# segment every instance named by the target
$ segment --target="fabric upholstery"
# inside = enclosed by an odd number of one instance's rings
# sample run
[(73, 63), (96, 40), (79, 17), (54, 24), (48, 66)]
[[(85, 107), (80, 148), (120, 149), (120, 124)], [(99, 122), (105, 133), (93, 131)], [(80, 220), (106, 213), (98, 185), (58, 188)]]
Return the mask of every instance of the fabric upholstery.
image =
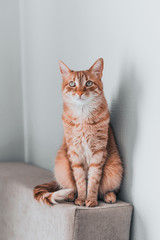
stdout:
[(131, 204), (120, 201), (114, 204), (107, 204), (103, 202), (100, 202), (98, 207), (94, 208), (79, 207), (74, 205), (74, 203), (70, 203), (64, 202), (51, 207), (41, 205), (33, 199), (33, 188), (35, 185), (50, 181), (53, 176), (51, 172), (29, 164), (21, 163), (0, 163), (0, 240), (78, 240), (129, 240), (129, 236), (131, 217), (133, 208)]

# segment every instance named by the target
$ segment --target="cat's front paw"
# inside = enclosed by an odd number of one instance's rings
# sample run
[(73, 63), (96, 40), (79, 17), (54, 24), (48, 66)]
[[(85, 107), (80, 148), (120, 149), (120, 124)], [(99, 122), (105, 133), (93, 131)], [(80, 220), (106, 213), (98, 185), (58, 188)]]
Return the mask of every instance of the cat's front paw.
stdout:
[(96, 207), (98, 205), (98, 201), (96, 200), (91, 200), (87, 199), (85, 202), (86, 207)]
[(79, 198), (78, 197), (75, 201), (75, 205), (82, 206), (86, 205), (85, 204), (85, 199)]

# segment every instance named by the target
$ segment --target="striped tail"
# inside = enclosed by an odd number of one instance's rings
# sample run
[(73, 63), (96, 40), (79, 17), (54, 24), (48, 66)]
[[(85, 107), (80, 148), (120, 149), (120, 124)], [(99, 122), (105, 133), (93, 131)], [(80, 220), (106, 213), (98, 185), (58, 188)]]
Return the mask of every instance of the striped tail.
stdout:
[(34, 197), (37, 201), (50, 206), (56, 204), (57, 202), (55, 201), (64, 200), (72, 191), (72, 189), (60, 189), (59, 185), (54, 181), (51, 182), (42, 184), (35, 187), (33, 192), (34, 196)]

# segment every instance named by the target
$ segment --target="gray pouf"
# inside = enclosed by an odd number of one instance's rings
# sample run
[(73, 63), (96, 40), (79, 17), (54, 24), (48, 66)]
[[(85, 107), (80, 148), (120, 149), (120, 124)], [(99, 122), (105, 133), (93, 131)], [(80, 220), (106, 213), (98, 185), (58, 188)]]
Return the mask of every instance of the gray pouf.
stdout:
[(35, 185), (50, 181), (52, 180), (52, 172), (40, 168), (29, 164), (21, 163), (0, 163), (0, 239), (3, 240), (94, 240), (129, 240), (129, 236), (132, 210), (133, 208), (131, 204), (120, 201), (114, 204), (107, 204), (103, 202), (100, 202), (98, 207), (94, 208), (79, 207), (74, 205), (74, 203), (63, 202), (52, 207), (41, 205), (33, 199), (33, 189)]

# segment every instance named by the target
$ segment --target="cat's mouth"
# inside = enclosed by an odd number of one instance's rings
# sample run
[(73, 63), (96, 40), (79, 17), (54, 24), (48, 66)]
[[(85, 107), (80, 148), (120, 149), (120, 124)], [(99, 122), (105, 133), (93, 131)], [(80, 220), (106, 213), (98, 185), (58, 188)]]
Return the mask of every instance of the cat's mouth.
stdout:
[(79, 100), (85, 100), (80, 96), (76, 99)]
[(87, 100), (83, 97), (85, 96), (77, 96), (76, 95), (75, 100), (80, 101), (82, 101)]
[(70, 100), (76, 104), (84, 104), (88, 103), (91, 99), (90, 97), (86, 97), (85, 95), (79, 96), (75, 96), (71, 95), (70, 98)]
[(74, 101), (77, 103), (84, 104), (86, 101), (86, 97), (85, 99), (81, 97), (77, 97), (79, 98), (74, 98)]

